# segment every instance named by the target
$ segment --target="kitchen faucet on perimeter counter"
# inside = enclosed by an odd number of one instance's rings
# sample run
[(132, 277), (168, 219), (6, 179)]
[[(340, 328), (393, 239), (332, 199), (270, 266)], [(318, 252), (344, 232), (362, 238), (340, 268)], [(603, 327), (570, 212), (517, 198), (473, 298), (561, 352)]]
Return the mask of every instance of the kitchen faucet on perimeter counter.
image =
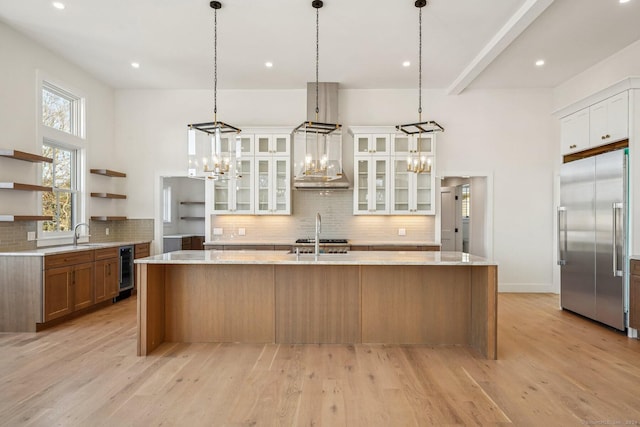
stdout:
[(74, 227), (73, 240), (73, 246), (77, 246), (77, 241), (79, 237), (78, 232), (78, 228), (83, 225), (86, 226), (88, 231), (89, 231), (89, 224), (85, 223), (79, 223)]
[(319, 212), (316, 214), (315, 229), (315, 254), (316, 260), (319, 255), (319, 245), (321, 229), (321, 223), (322, 225), (321, 216)]

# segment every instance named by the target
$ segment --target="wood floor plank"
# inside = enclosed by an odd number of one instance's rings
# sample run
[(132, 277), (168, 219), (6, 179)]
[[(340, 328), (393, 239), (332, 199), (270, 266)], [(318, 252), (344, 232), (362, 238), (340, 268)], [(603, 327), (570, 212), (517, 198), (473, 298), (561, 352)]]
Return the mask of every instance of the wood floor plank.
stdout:
[(469, 348), (457, 346), (440, 347), (380, 345), (294, 345), (219, 343), (163, 344), (148, 357), (136, 357), (136, 302), (134, 297), (39, 333), (0, 334), (0, 424), (14, 426), (178, 425), (203, 426), (292, 425), (405, 426), (444, 425), (516, 426), (629, 425), (640, 422), (638, 386), (640, 382), (640, 341), (560, 309), (557, 294), (500, 294), (499, 299), (498, 360), (486, 360)]

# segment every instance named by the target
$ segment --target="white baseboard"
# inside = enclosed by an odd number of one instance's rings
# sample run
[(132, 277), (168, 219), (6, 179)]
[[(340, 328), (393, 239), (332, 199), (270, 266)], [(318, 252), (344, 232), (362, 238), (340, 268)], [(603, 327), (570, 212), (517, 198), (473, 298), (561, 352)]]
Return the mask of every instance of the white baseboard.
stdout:
[(558, 294), (559, 290), (555, 288), (553, 284), (539, 283), (498, 283), (498, 292), (511, 293), (554, 293)]

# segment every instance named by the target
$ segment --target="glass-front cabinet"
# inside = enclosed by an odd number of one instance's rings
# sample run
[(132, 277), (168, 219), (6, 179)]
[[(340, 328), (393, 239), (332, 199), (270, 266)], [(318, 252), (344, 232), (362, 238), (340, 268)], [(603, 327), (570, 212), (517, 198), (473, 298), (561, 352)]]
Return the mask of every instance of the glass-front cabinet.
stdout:
[(435, 155), (435, 150), (434, 137), (432, 134), (412, 135), (408, 135), (399, 133), (391, 136), (391, 156), (408, 155), (419, 153), (426, 155)]
[[(408, 135), (397, 131), (394, 126), (356, 126), (349, 129), (353, 136), (354, 154), (354, 215), (435, 215), (435, 175), (436, 153), (435, 134), (422, 134)], [(426, 171), (417, 174), (408, 170), (408, 163), (418, 156), (425, 159)]]
[(255, 134), (255, 156), (268, 155), (273, 155), (290, 156), (290, 134)]
[(251, 214), (254, 210), (253, 164), (254, 158), (242, 158), (239, 160), (233, 161), (230, 170), (224, 178), (216, 180), (207, 180), (208, 186), (211, 190), (207, 190), (211, 196), (210, 202), (212, 206), (212, 213), (217, 214)]
[(390, 153), (390, 134), (358, 134), (354, 136), (354, 156), (361, 155), (368, 155), (385, 156)]
[(256, 156), (255, 161), (255, 177), (256, 199), (255, 213), (261, 215), (289, 215), (291, 211), (290, 159), (289, 157), (277, 156)]
[[(415, 173), (408, 170), (406, 157), (395, 156), (393, 160), (391, 176), (391, 193), (390, 212), (393, 214), (421, 214), (426, 215), (435, 214), (435, 176), (433, 169), (420, 173)], [(430, 165), (434, 163), (432, 156), (427, 156)]]
[(354, 214), (366, 214), (377, 215), (389, 213), (389, 162), (388, 157), (376, 157), (372, 155), (368, 156), (354, 156), (355, 179), (354, 186)]

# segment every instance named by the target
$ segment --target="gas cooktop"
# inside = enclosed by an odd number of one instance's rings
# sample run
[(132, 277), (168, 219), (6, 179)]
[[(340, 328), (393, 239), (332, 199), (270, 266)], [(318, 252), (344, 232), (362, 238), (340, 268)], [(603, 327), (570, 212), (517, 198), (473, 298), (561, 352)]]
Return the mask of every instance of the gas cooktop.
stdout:
[[(348, 244), (348, 240), (346, 239), (320, 239), (319, 242), (321, 244), (340, 244), (344, 245)], [(315, 243), (315, 239), (304, 238), (302, 239), (297, 239), (295, 243), (298, 244), (313, 244)]]

